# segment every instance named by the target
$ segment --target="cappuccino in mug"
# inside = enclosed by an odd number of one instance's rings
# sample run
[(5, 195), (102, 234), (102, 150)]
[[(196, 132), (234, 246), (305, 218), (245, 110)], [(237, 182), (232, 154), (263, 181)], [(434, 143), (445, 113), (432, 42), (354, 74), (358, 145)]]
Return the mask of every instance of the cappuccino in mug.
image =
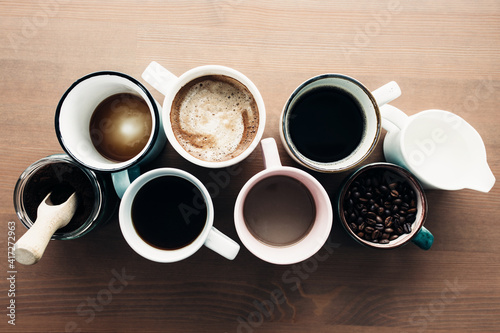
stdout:
[(170, 116), (172, 130), (178, 142), (187, 153), (201, 160), (211, 162), (217, 162), (230, 160), (244, 152), (253, 142), (259, 126), (259, 112), (256, 101), (250, 91), (239, 81), (224, 75), (206, 75), (195, 79), (189, 82), (178, 91), (173, 101)]

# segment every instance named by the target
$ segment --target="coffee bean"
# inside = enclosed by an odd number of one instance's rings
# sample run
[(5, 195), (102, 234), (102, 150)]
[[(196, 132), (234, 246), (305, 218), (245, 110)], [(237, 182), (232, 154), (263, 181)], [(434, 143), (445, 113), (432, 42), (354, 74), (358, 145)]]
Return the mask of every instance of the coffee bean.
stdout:
[(366, 219), (366, 224), (371, 225), (369, 226), (374, 226), (376, 224), (376, 220), (369, 218)]
[[(342, 216), (349, 229), (360, 238), (368, 241), (386, 244), (403, 234), (410, 233), (418, 211), (415, 192), (409, 184), (402, 180), (401, 176), (390, 171), (378, 169), (373, 169), (359, 175), (348, 188), (344, 199)], [(399, 179), (389, 183), (388, 179)]]

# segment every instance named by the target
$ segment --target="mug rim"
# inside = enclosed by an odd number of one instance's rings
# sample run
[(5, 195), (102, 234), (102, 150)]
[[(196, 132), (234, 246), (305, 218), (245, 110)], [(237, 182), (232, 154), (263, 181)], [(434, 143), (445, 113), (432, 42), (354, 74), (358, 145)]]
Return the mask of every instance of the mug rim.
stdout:
[[(281, 265), (298, 263), (309, 258), (318, 252), (329, 238), (333, 224), (333, 210), (330, 199), (326, 191), (319, 181), (307, 172), (293, 167), (285, 166), (278, 166), (264, 169), (256, 174), (248, 180), (240, 191), (237, 197), (234, 210), (234, 218), (236, 231), (241, 241), (247, 249), (257, 257), (267, 262)], [(247, 228), (243, 213), (246, 198), (250, 190), (258, 183), (263, 180), (274, 176), (283, 176), (292, 178), (298, 181), (305, 186), (313, 198), (316, 210), (316, 215), (313, 226), (302, 238), (294, 243), (281, 246), (268, 244), (256, 238)], [(320, 235), (320, 239), (310, 237), (314, 229)], [(316, 187), (314, 193), (311, 189), (311, 184)], [(308, 180), (308, 184), (299, 178), (304, 178)], [(304, 246), (309, 244), (309, 248), (304, 251)], [(318, 206), (322, 206), (320, 217)], [(323, 222), (319, 221), (320, 218), (325, 218)]]
[[(342, 225), (348, 234), (357, 242), (365, 246), (378, 249), (394, 249), (405, 245), (415, 238), (425, 223), (428, 209), (427, 204), (427, 199), (423, 188), (418, 179), (411, 172), (400, 166), (392, 163), (384, 162), (375, 162), (363, 166), (355, 171), (345, 179), (340, 188), (337, 200), (337, 213)], [(388, 169), (391, 171), (403, 176), (411, 185), (416, 191), (421, 205), (420, 209), (422, 209), (421, 218), (411, 224), (419, 222), (417, 229), (412, 226), (412, 230), (410, 234), (403, 234), (407, 237), (403, 240), (399, 239), (395, 242), (386, 244), (374, 243), (361, 238), (352, 231), (343, 215), (343, 206), (345, 195), (353, 181), (366, 171), (375, 168)]]
[[(245, 75), (239, 71), (230, 67), (219, 65), (205, 65), (192, 68), (180, 75), (175, 81), (165, 96), (162, 107), (164, 130), (168, 140), (174, 149), (186, 160), (196, 165), (209, 168), (222, 168), (234, 165), (244, 160), (253, 152), (260, 142), (264, 133), (266, 120), (266, 115), (265, 104), (262, 96), (256, 85)], [(257, 105), (259, 120), (257, 131), (254, 138), (248, 147), (240, 154), (230, 159), (222, 161), (207, 161), (197, 158), (186, 151), (179, 143), (172, 129), (170, 117), (172, 108), (172, 104), (179, 91), (187, 84), (198, 78), (212, 75), (220, 75), (227, 76), (234, 79), (247, 88), (252, 95)]]
[[(336, 73), (325, 73), (310, 78), (300, 84), (292, 93), (288, 98), (282, 110), (279, 123), (279, 130), (281, 139), (287, 151), (292, 158), (299, 163), (312, 170), (325, 173), (337, 173), (346, 171), (362, 164), (375, 148), (379, 140), (381, 131), (381, 116), (379, 107), (372, 93), (358, 80), (348, 75)], [(329, 162), (318, 162), (308, 158), (299, 153), (291, 147), (291, 139), (286, 124), (286, 116), (289, 112), (292, 101), (308, 86), (317, 81), (330, 78), (334, 78), (348, 81), (359, 87), (369, 99), (374, 108), (377, 125), (375, 135), (368, 150), (356, 161), (340, 168)], [(345, 159), (349, 158), (350, 155), (344, 158)]]
[[(119, 172), (127, 169), (142, 162), (149, 154), (153, 149), (157, 142), (161, 125), (160, 118), (160, 112), (154, 98), (145, 86), (135, 78), (122, 72), (104, 70), (106, 71), (97, 71), (83, 76), (73, 82), (70, 86), (63, 94), (59, 100), (55, 113), (55, 120), (54, 120), (56, 136), (64, 152), (72, 158), (76, 162), (82, 166), (91, 170), (101, 172)], [(152, 113), (154, 118), (153, 121), (155, 125), (151, 133), (151, 139), (147, 144), (146, 148), (128, 162), (129, 161), (120, 162), (117, 166), (113, 166), (109, 168), (102, 168), (93, 166), (78, 158), (71, 150), (66, 147), (63, 136), (60, 129), (60, 116), (64, 102), (72, 90), (76, 88), (80, 84), (85, 81), (94, 77), (103, 76), (107, 75), (120, 77), (130, 81), (142, 91), (147, 97), (152, 107), (148, 108)]]
[[(127, 243), (137, 254), (149, 260), (162, 263), (167, 263), (176, 262), (187, 258), (200, 249), (204, 244), (213, 226), (214, 218), (214, 210), (212, 201), (209, 192), (200, 180), (193, 175), (183, 170), (175, 168), (158, 168), (144, 173), (132, 182), (125, 192), (121, 201), (118, 214), (120, 228), (121, 232)], [(182, 178), (192, 183), (199, 191), (206, 205), (207, 215), (204, 227), (198, 236), (190, 243), (180, 248), (171, 250), (157, 248), (149, 244), (140, 237), (135, 229), (131, 216), (132, 204), (135, 198), (135, 196), (144, 185), (153, 180), (164, 176), (169, 176)]]

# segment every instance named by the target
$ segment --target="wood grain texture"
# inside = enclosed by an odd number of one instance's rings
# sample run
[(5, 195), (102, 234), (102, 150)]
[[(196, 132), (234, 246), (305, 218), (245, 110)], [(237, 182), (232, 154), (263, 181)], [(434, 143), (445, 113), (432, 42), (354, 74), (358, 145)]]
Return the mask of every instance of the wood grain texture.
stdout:
[[(500, 330), (500, 227), (497, 220), (500, 212), (500, 191), (498, 185), (487, 194), (466, 190), (452, 192), (428, 191), (429, 213), (426, 224), (436, 237), (432, 249), (426, 253), (411, 245), (389, 252), (366, 249), (351, 240), (336, 220), (328, 244), (315, 258), (296, 265), (276, 266), (261, 261), (243, 247), (235, 261), (228, 261), (204, 247), (187, 260), (173, 264), (156, 264), (143, 259), (130, 249), (120, 233), (117, 217), (79, 240), (50, 242), (41, 262), (31, 267), (16, 266), (16, 326), (7, 324), (8, 289), (7, 244), (8, 221), (16, 221), (17, 238), (26, 231), (16, 217), (11, 198), (17, 178), (28, 165), (45, 156), (62, 151), (54, 134), (54, 113), (58, 100), (73, 81), (90, 72), (108, 69), (122, 71), (139, 79), (144, 68), (154, 59), (178, 75), (193, 67), (208, 64), (226, 65), (245, 73), (263, 94), (268, 116), (264, 137), (279, 138), (278, 123), (281, 108), (292, 91), (303, 81), (320, 73), (335, 72), (353, 76), (373, 90), (394, 79), (401, 87), (403, 95), (392, 104), (411, 114), (434, 107), (455, 112), (474, 126), (485, 140), (489, 164), (498, 179), (500, 175), (499, 97), (500, 81), (500, 2), (496, 0), (472, 1), (289, 1), (202, 0), (192, 1), (37, 1), (0, 1), (0, 117), (2, 122), (0, 172), (0, 242), (3, 253), (0, 274), (0, 305), (4, 310), (0, 325), (1, 332), (318, 332), (483, 332)], [(233, 223), (233, 206), (239, 190), (250, 177), (263, 168), (259, 147), (239, 168), (239, 173), (213, 196), (216, 213), (215, 226), (239, 242)], [(213, 173), (185, 162), (168, 143), (160, 157), (144, 170), (165, 166), (183, 168), (207, 184), (213, 181)], [(312, 173), (324, 185), (333, 202), (340, 184), (348, 174), (328, 175)], [(381, 142), (367, 162), (383, 161)], [(299, 167), (289, 158), (279, 142), (282, 164)], [(162, 95), (150, 90), (160, 102)]]

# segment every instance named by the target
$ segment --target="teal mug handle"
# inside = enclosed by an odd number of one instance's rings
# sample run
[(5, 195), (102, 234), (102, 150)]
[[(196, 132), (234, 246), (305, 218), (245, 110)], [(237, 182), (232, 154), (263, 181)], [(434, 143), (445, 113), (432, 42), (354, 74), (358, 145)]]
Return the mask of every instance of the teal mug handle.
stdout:
[(135, 179), (140, 176), (140, 170), (139, 166), (134, 166), (130, 168), (119, 172), (111, 174), (114, 187), (117, 194), (120, 199), (122, 198), (126, 190)]
[(424, 227), (422, 226), (418, 233), (416, 235), (412, 240), (413, 243), (419, 247), (424, 250), (429, 250), (431, 247), (433, 243), (434, 237), (430, 231)]

